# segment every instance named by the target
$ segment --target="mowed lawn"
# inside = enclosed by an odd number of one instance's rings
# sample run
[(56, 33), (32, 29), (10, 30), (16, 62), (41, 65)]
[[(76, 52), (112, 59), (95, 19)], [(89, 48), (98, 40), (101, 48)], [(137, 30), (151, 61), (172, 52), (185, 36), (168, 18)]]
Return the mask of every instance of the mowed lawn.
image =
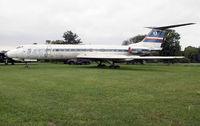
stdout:
[(121, 69), (104, 69), (96, 68), (95, 65), (85, 66), (72, 66), (61, 64), (51, 64), (40, 63), (36, 64), (31, 64), (29, 69), (25, 69), (23, 64), (5, 66), (0, 63), (0, 126), (54, 126), (108, 126), (162, 126), (200, 126), (200, 65), (187, 65), (180, 64), (176, 65), (121, 65)]

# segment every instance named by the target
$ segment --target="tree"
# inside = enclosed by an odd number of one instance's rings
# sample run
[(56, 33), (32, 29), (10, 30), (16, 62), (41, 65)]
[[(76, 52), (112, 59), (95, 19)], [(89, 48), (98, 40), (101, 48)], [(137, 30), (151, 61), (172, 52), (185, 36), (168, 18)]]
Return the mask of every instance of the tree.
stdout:
[(80, 38), (79, 40), (79, 36), (75, 33), (72, 32), (72, 31), (68, 31), (63, 34), (64, 42), (63, 44), (78, 44), (82, 43), (81, 40)]
[(81, 40), (78, 35), (72, 32), (72, 31), (68, 31), (64, 33), (63, 36), (64, 40), (56, 40), (50, 41), (52, 40), (46, 40), (46, 44), (77, 44), (82, 43)]
[(52, 40), (46, 40), (46, 44), (64, 44), (64, 41), (62, 40), (56, 40), (50, 41)]
[(180, 35), (176, 32), (174, 31), (176, 30), (166, 30), (166, 31), (162, 45), (161, 44), (162, 50), (160, 51), (160, 55), (165, 56), (177, 56), (181, 55), (181, 48), (179, 40), (180, 39)]
[(51, 44), (64, 44), (64, 41), (62, 40), (55, 40), (51, 41)]
[(51, 40), (46, 40), (46, 44), (51, 44)]
[(147, 36), (145, 35), (138, 35), (133, 37), (128, 40), (123, 41), (122, 45), (127, 45), (140, 42), (141, 41)]
[(184, 55), (186, 58), (190, 60), (190, 62), (199, 62), (200, 60), (200, 48), (196, 48), (191, 46), (187, 46), (189, 47), (186, 47), (184, 51)]
[(124, 40), (122, 43), (122, 45), (129, 45), (131, 43), (127, 40)]
[(198, 49), (198, 62), (200, 62), (200, 46)]

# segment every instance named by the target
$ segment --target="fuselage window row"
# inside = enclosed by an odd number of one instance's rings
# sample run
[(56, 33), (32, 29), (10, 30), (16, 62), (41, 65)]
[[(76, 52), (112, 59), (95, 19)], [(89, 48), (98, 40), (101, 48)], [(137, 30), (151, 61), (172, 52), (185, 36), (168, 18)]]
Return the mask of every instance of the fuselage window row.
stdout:
[(115, 50), (111, 49), (53, 49), (53, 52), (128, 52), (128, 50), (124, 50), (114, 49)]
[[(49, 51), (58, 52), (128, 52), (128, 50), (122, 49), (33, 49), (32, 51), (35, 52), (45, 52)], [(31, 50), (32, 49), (28, 49), (29, 52), (31, 52)]]
[[(128, 52), (128, 50), (124, 49), (34, 49), (31, 51), (31, 49), (28, 49), (29, 52), (45, 52), (51, 51), (56, 52)], [(131, 49), (131, 51), (141, 51), (146, 52), (150, 50), (145, 49)], [(153, 51), (155, 52), (158, 50), (151, 50), (153, 53)]]

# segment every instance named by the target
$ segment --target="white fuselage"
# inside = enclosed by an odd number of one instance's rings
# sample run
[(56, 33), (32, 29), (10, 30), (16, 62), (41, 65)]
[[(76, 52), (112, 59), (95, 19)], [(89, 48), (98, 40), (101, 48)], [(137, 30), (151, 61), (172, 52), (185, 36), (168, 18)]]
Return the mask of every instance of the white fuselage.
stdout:
[(26, 46), (21, 46), (14, 50), (9, 51), (7, 54), (10, 58), (23, 59), (70, 59), (77, 58), (78, 55), (83, 54), (102, 55), (130, 55), (129, 50), (129, 46), (114, 46), (96, 45), (24, 45)]

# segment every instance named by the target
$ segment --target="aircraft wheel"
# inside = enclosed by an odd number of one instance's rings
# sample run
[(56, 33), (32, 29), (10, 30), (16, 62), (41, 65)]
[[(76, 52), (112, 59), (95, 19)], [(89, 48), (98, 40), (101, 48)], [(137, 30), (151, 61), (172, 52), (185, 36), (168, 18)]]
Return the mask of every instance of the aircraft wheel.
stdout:
[(76, 63), (72, 61), (71, 62), (70, 60), (69, 65), (74, 65)]
[(5, 59), (5, 65), (8, 65), (8, 59)]
[(103, 67), (103, 68), (107, 66), (104, 64), (102, 64), (101, 67)]
[(110, 65), (109, 67), (110, 69), (114, 69), (116, 67), (114, 65)]
[(101, 64), (99, 64), (96, 66), (100, 68), (101, 66)]
[(115, 69), (120, 69), (120, 66), (114, 66)]
[(103, 68), (107, 66), (104, 64), (98, 64), (98, 66), (96, 67)]

